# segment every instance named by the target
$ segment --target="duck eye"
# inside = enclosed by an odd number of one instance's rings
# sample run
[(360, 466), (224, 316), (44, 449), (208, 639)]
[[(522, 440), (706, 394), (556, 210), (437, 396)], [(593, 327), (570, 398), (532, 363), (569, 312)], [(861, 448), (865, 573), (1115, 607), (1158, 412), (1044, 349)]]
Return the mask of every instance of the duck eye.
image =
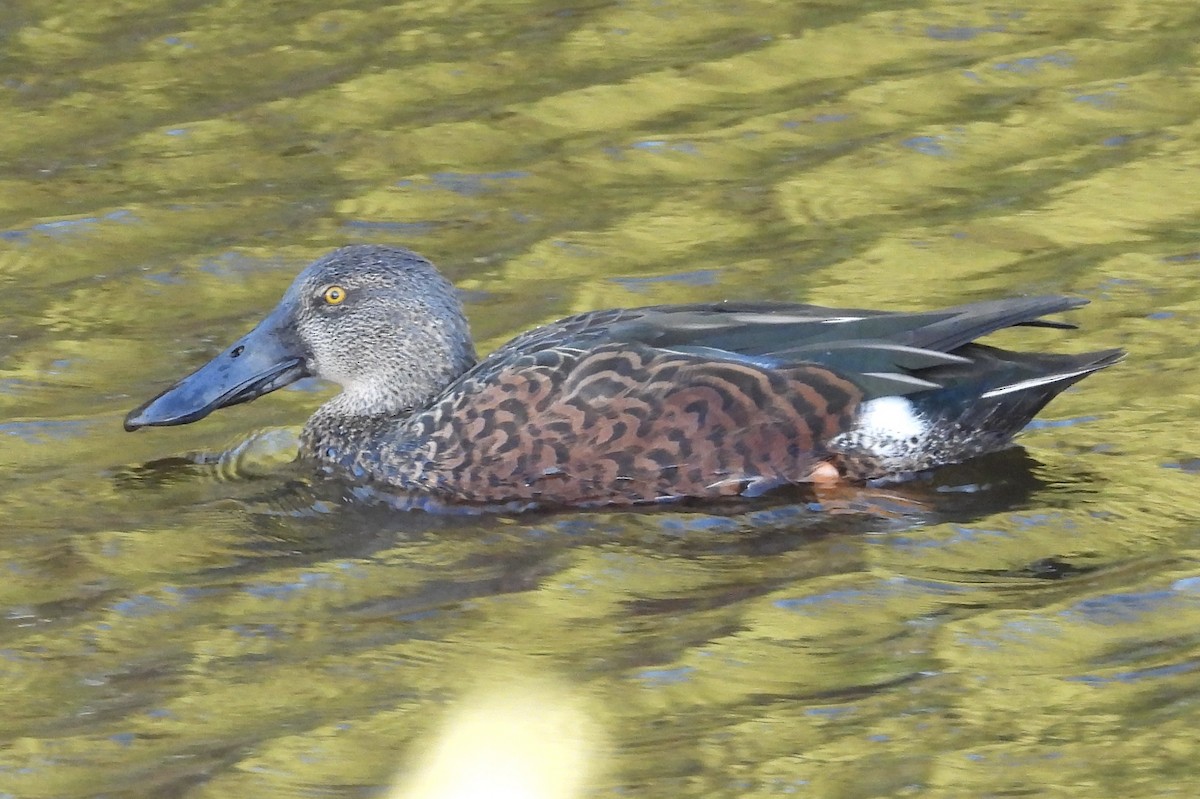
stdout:
[(345, 289), (338, 285), (334, 285), (325, 289), (322, 296), (327, 305), (340, 305), (345, 299), (347, 294)]

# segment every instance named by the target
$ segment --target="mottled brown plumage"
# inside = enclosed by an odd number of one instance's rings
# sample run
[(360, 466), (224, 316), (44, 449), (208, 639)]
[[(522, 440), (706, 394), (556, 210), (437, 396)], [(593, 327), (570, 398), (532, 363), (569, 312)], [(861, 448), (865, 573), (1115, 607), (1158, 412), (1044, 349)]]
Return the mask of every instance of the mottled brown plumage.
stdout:
[(1070, 384), (1120, 358), (1118, 350), (1075, 356), (1008, 352), (971, 343), (976, 337), (1009, 325), (1065, 326), (1038, 320), (1041, 316), (1083, 304), (1070, 298), (1044, 297), (987, 302), (938, 311), (898, 314), (779, 303), (724, 303), (609, 310), (577, 315), (522, 334), (476, 365), (464, 316), (449, 284), (419, 255), (397, 248), (348, 247), (306, 268), (265, 322), (209, 364), (128, 415), (126, 428), (192, 422), (218, 407), (246, 401), (309, 373), (338, 380), (344, 391), (315, 412), (302, 433), (302, 455), (348, 477), (447, 502), (511, 507), (649, 503), (688, 497), (756, 496), (776, 486), (807, 482), (816, 470), (835, 468), (848, 479), (894, 477), (1000, 448), (1054, 395)]
[(504, 503), (515, 501), (562, 504), (641, 503), (681, 497), (717, 497), (759, 492), (775, 485), (803, 482), (824, 452), (823, 443), (849, 427), (862, 393), (856, 386), (822, 367), (801, 365), (772, 370), (735, 362), (713, 362), (636, 345), (607, 344), (582, 353), (552, 349), (515, 359), (481, 379), (467, 379), (432, 407), (402, 421), (386, 420), (370, 437), (382, 443), (378, 452), (341, 444), (340, 437), (311, 426), (305, 431), (305, 449), (374, 480), (465, 502)]

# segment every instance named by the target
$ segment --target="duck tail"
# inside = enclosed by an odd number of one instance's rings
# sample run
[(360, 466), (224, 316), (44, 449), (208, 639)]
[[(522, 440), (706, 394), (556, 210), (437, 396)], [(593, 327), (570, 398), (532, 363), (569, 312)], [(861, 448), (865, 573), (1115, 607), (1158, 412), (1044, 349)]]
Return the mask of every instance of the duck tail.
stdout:
[(1119, 362), (1126, 354), (1118, 348), (1074, 355), (1012, 352), (976, 344), (958, 350), (959, 354), (969, 357), (973, 363), (954, 374), (955, 367), (945, 367), (943, 374), (935, 376), (925, 375), (941, 383), (945, 388), (926, 392), (924, 398), (912, 397), (928, 415), (934, 426), (963, 431), (964, 450), (956, 460), (1005, 446), (1056, 396), (1088, 375)]
[(867, 402), (856, 428), (832, 441), (831, 449), (841, 454), (848, 474), (853, 477), (891, 479), (948, 463), (954, 463), (1009, 446), (1014, 436), (1059, 393), (1090, 374), (1121, 361), (1124, 351), (1113, 349), (1074, 355), (1012, 352), (975, 343), (954, 350), (963, 362), (921, 370), (918, 377), (937, 385), (903, 396), (887, 396)]
[(1077, 355), (1008, 354), (1010, 361), (1023, 360), (1033, 370), (1038, 373), (989, 388), (979, 396), (984, 400), (1031, 393), (1045, 397), (1043, 405), (1059, 393), (1088, 375), (1119, 362), (1124, 359), (1125, 353), (1122, 349), (1110, 349)]
[(1023, 297), (977, 302), (948, 309), (944, 318), (911, 330), (903, 343), (913, 346), (943, 352), (952, 351), (992, 332), (1014, 326), (1028, 326), (1064, 329), (1074, 329), (1075, 325), (1064, 322), (1045, 320), (1040, 317), (1070, 310), (1089, 304), (1087, 299), (1050, 294), (1050, 296)]

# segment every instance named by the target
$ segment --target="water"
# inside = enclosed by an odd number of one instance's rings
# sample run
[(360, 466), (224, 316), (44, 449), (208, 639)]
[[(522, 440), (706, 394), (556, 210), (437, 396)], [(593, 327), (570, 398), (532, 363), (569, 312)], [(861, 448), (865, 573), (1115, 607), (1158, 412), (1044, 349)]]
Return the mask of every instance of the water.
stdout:
[[(0, 699), (0, 797), (373, 797), (398, 779), (407, 795), (450, 795), (435, 777), (439, 762), (501, 794), (503, 761), (562, 776), (519, 789), (529, 796), (1192, 796), (1200, 719), (1200, 522), (1195, 435), (1200, 409), (1194, 334), (1200, 309), (1200, 76), (1195, 69), (1200, 7), (1184, 2), (1053, 3), (1035, 7), (946, 3), (632, 2), (575, 7), (546, 2), (177, 5), (139, 1), (116, 6), (14, 2), (0, 21), (0, 442)], [(1057, 399), (1011, 451), (943, 471), (875, 508), (816, 513), (794, 497), (735, 507), (468, 517), (398, 514), (289, 465), (299, 425), (331, 389), (310, 382), (186, 427), (125, 435), (122, 414), (210, 356), (260, 318), (307, 260), (348, 242), (403, 243), (431, 256), (464, 291), (480, 350), (563, 314), (617, 305), (765, 297), (852, 306), (915, 308), (1024, 293), (1063, 292), (1090, 298), (1074, 332), (1023, 330), (997, 336), (999, 344), (1079, 351), (1125, 346), (1131, 357)]]

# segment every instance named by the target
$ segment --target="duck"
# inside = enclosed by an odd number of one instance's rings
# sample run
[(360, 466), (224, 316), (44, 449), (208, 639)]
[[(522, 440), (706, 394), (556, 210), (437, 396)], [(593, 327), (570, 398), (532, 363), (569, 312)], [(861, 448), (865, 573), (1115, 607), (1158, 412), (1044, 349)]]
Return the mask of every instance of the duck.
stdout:
[(1083, 298), (1053, 295), (991, 299), (937, 310), (905, 311), (839, 309), (780, 301), (731, 301), (599, 310), (576, 314), (522, 333), (479, 360), (457, 290), (428, 259), (404, 247), (353, 245), (335, 250), (305, 267), (263, 320), (210, 361), (127, 414), (125, 430), (193, 423), (218, 409), (247, 402), (311, 375), (340, 385), (341, 391), (316, 409), (299, 435), (299, 458), (336, 477), (455, 505), (516, 508), (621, 505), (758, 497), (780, 487), (897, 482), (1013, 445), (1015, 436), (1054, 397), (1079, 380), (1122, 359), (1120, 348), (1073, 354), (1015, 352), (976, 342), (980, 337), (1013, 325), (1071, 329), (1073, 325), (1044, 317), (1087, 304)]

